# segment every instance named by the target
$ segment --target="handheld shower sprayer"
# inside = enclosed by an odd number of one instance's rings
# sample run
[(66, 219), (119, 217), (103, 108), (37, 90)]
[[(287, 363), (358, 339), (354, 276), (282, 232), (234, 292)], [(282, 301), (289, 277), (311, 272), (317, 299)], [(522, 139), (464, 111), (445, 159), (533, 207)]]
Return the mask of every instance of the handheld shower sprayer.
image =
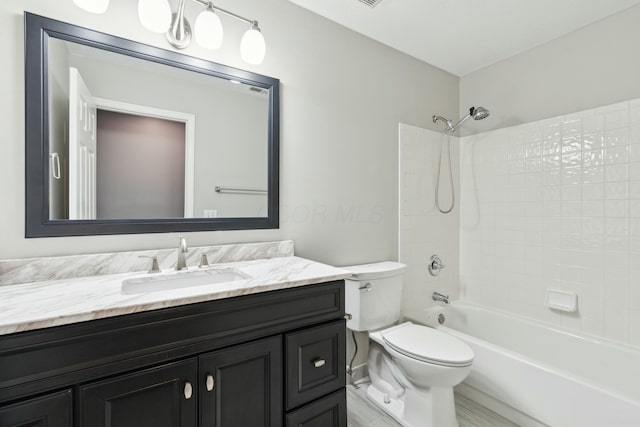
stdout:
[(449, 213), (453, 210), (455, 203), (455, 195), (453, 183), (453, 179), (451, 161), (451, 153), (450, 144), (448, 136), (457, 130), (465, 121), (471, 117), (475, 120), (482, 120), (490, 115), (490, 111), (480, 106), (476, 107), (472, 106), (469, 110), (469, 113), (460, 119), (454, 125), (450, 120), (440, 116), (432, 116), (433, 123), (437, 123), (438, 121), (442, 121), (446, 127), (441, 134), (447, 135), (447, 146), (449, 165), (449, 172), (452, 203), (448, 209), (443, 209), (439, 203), (439, 188), (441, 171), (442, 157), (442, 152), (440, 155), (438, 166), (435, 193), (435, 205), (440, 212), (445, 214)]

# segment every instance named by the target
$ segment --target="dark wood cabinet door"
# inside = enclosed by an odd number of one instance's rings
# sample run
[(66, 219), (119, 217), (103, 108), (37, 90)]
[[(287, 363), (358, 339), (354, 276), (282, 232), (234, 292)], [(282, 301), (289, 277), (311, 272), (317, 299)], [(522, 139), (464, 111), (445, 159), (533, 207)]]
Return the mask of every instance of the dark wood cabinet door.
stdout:
[(72, 427), (72, 394), (70, 390), (66, 390), (61, 392), (37, 398), (0, 408), (0, 427)]
[(195, 427), (197, 423), (197, 358), (168, 364), (124, 375), (79, 387), (79, 417), (81, 426), (90, 427)]
[(346, 400), (346, 391), (343, 389), (330, 395), (308, 404), (288, 414), (286, 422), (286, 427), (347, 427)]
[(277, 336), (217, 351), (200, 356), (200, 399), (201, 427), (281, 427), (283, 423), (283, 399), (282, 338)]

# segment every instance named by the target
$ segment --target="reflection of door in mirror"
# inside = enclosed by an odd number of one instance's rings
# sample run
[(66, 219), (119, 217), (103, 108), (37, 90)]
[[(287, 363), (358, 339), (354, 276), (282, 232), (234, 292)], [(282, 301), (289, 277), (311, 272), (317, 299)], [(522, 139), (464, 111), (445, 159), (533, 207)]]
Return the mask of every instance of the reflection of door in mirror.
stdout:
[(69, 136), (69, 219), (96, 219), (96, 165), (97, 111), (95, 101), (77, 69), (70, 67), (69, 72), (70, 79)]
[(97, 219), (156, 218), (185, 218), (185, 195), (193, 192), (185, 191), (185, 168), (185, 123), (160, 118), (98, 109), (97, 215)]
[(69, 219), (189, 218), (193, 216), (193, 129), (196, 118), (191, 114), (160, 109), (92, 96), (79, 71), (73, 67), (69, 67), (69, 198)]

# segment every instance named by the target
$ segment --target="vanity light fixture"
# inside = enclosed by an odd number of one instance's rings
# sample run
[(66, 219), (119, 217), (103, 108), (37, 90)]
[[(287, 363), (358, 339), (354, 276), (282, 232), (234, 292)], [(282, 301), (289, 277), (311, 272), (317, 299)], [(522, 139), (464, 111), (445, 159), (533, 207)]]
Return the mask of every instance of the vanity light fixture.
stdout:
[(105, 12), (109, 5), (110, 0), (73, 0), (74, 3), (79, 7), (89, 12), (97, 14), (101, 14)]
[[(257, 65), (262, 63), (266, 52), (266, 44), (257, 21), (248, 19), (232, 12), (215, 6), (211, 2), (202, 0), (191, 0), (205, 7), (195, 19), (193, 35), (197, 43), (204, 48), (214, 50), (221, 46), (224, 33), (219, 14), (224, 14), (250, 25), (241, 40), (240, 47), (241, 58), (247, 63)], [(157, 33), (165, 33), (169, 43), (177, 49), (184, 49), (190, 45), (192, 37), (192, 31), (190, 23), (184, 15), (187, 0), (178, 0), (178, 10), (173, 14), (169, 0), (138, 0), (138, 14), (140, 22), (145, 29)], [(110, 0), (73, 0), (75, 4), (83, 9), (93, 13), (105, 13)]]
[(172, 20), (172, 12), (168, 0), (139, 0), (138, 5), (138, 14), (140, 22), (145, 29), (155, 33), (165, 33), (170, 27)]

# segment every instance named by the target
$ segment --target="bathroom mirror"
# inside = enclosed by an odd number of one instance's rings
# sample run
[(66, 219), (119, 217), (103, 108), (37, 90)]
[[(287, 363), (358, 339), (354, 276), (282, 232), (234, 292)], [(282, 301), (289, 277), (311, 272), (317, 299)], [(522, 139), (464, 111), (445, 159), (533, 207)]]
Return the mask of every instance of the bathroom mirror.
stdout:
[(153, 47), (25, 12), (26, 40), (26, 237), (271, 228), (278, 228), (279, 82), (273, 78)]

